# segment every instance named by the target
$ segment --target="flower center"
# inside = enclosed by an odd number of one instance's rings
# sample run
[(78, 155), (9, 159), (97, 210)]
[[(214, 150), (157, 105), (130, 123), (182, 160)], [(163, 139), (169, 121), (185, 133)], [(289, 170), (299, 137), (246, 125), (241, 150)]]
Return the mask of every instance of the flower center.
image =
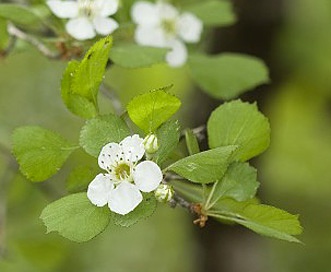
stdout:
[(163, 29), (166, 33), (166, 34), (171, 35), (175, 35), (176, 31), (176, 22), (175, 20), (167, 19), (163, 19), (161, 23), (161, 25)]
[(128, 164), (124, 163), (120, 163), (122, 164), (117, 165), (115, 169), (114, 170), (115, 175), (118, 180), (125, 180), (130, 181), (131, 177), (131, 168)]
[(79, 13), (81, 16), (92, 17), (94, 13), (94, 6), (93, 1), (89, 0), (80, 0), (78, 4), (79, 6)]

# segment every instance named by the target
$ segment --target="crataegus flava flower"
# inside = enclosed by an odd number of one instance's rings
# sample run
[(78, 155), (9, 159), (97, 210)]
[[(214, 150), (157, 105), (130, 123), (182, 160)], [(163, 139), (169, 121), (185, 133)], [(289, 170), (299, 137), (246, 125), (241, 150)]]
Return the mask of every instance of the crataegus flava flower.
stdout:
[(142, 138), (141, 139), (137, 134), (127, 137), (119, 143), (110, 143), (104, 146), (101, 151), (98, 158), (98, 163), (101, 168), (108, 172), (104, 174), (98, 174), (88, 186), (87, 196), (93, 204), (100, 207), (107, 204), (111, 211), (124, 215), (135, 209), (143, 199), (142, 192), (150, 192), (156, 189), (163, 179), (162, 171), (157, 164), (151, 161), (145, 161), (138, 163), (144, 155), (145, 151)]
[(166, 56), (166, 60), (169, 65), (175, 67), (183, 65), (187, 59), (187, 49), (184, 42), (189, 43), (197, 43), (200, 39), (203, 27), (201, 20), (197, 18), (194, 14), (187, 12), (180, 13), (175, 7), (167, 3), (160, 1), (154, 4), (146, 1), (138, 1), (132, 6), (131, 15), (133, 20), (137, 25), (135, 33), (135, 41), (141, 45), (159, 47), (170, 48), (171, 50)]
[(70, 19), (66, 24), (66, 31), (73, 37), (78, 40), (84, 40), (94, 38), (98, 34), (105, 36), (110, 34), (118, 28), (118, 23), (113, 19), (108, 17), (116, 13), (119, 5), (119, 0), (82, 0), (72, 1), (50, 0), (46, 2), (51, 10), (57, 17), (61, 18)]

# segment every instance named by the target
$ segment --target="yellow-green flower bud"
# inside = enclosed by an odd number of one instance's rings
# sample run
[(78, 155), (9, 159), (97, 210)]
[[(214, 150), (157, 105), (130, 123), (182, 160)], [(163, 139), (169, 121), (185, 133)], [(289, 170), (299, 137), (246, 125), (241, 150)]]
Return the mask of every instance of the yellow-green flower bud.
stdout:
[(173, 198), (174, 194), (174, 190), (172, 186), (165, 184), (160, 184), (155, 191), (155, 195), (156, 199), (160, 202), (168, 202)]
[(143, 142), (144, 146), (145, 149), (147, 153), (152, 154), (156, 152), (159, 148), (158, 140), (155, 134), (150, 134), (146, 136)]

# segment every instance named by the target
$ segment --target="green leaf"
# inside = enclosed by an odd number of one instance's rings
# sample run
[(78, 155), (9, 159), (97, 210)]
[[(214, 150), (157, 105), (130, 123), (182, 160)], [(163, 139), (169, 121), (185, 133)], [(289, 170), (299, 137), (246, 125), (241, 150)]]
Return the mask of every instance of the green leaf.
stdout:
[(222, 199), (217, 206), (217, 210), (209, 211), (209, 215), (221, 220), (226, 220), (240, 224), (262, 235), (285, 240), (292, 242), (301, 242), (296, 238), (292, 236), (302, 234), (302, 229), (297, 215), (293, 215), (283, 210), (271, 206), (260, 204), (256, 204), (248, 202), (239, 202), (229, 199)]
[(80, 63), (74, 60), (69, 62), (67, 67), (64, 73), (61, 83), (61, 92), (62, 98), (65, 104), (70, 111), (75, 114), (86, 119), (91, 118), (97, 115), (98, 111), (94, 103), (87, 98), (75, 93), (72, 88), (72, 82), (76, 71), (79, 67)]
[(132, 44), (125, 44), (127, 45), (114, 46), (110, 53), (110, 59), (116, 64), (122, 67), (127, 68), (139, 68), (151, 66), (151, 65), (164, 62), (165, 60), (165, 56), (169, 49), (143, 46)]
[(233, 145), (228, 145), (196, 154), (191, 156), (186, 157), (176, 162), (169, 166), (166, 170), (170, 170), (189, 180), (193, 182), (200, 183), (204, 184), (214, 182), (221, 179), (225, 173), (228, 167), (231, 162), (232, 155), (237, 148), (237, 146)]
[(104, 145), (111, 142), (116, 142), (118, 143), (122, 140), (127, 136), (130, 135), (130, 131), (128, 127), (124, 121), (119, 117), (112, 114), (108, 114), (110, 115), (100, 116), (86, 121), (86, 123), (83, 127), (80, 134), (80, 144), (88, 154), (97, 157), (101, 150)]
[(239, 100), (229, 102), (222, 105), (212, 112), (207, 124), (207, 128), (210, 148), (214, 148), (226, 145), (238, 145), (238, 150), (236, 153), (237, 158), (242, 161), (245, 161), (260, 154), (269, 146), (270, 138), (270, 128), (268, 120), (263, 114), (258, 111), (256, 104), (245, 103)]
[(20, 166), (21, 171), (26, 177), (32, 181), (42, 181), (47, 179), (53, 175), (59, 170), (73, 150), (77, 148), (69, 143), (65, 138), (53, 132), (43, 128), (35, 126), (29, 126), (25, 127), (21, 127), (15, 130), (13, 134), (13, 152)]
[(159, 147), (158, 151), (154, 154), (154, 157), (157, 164), (160, 165), (165, 161), (166, 161), (170, 154), (174, 151), (177, 146), (179, 141), (180, 133), (179, 129), (180, 129), (178, 121), (176, 121), (170, 120), (163, 124), (156, 132), (157, 140), (158, 138)]
[(111, 37), (107, 37), (100, 40), (93, 45), (86, 54), (84, 58), (81, 62), (71, 61), (68, 65), (62, 79), (61, 88), (62, 97), (68, 109), (75, 114), (86, 119), (94, 117), (98, 114), (98, 107), (97, 98), (99, 87), (103, 79), (106, 66), (108, 59), (109, 51), (112, 45), (112, 41)]
[(185, 138), (188, 151), (190, 155), (192, 155), (196, 154), (200, 152), (199, 144), (197, 138), (191, 129), (187, 129), (185, 132)]
[(193, 4), (184, 8), (186, 9), (184, 10), (194, 13), (197, 17), (201, 19), (205, 27), (212, 26), (226, 26), (235, 23), (236, 17), (233, 11), (231, 2), (225, 0), (221, 1), (213, 0), (211, 1), (201, 1)]
[(137, 223), (137, 222), (150, 216), (153, 214), (156, 208), (157, 204), (156, 200), (153, 193), (148, 193), (150, 194), (144, 194), (144, 198), (142, 202), (139, 205), (139, 206), (129, 213), (125, 215), (122, 215), (114, 213), (113, 218), (115, 224), (118, 225), (125, 227), (128, 227), (132, 225)]
[(203, 189), (201, 185), (200, 184), (196, 184), (189, 182), (181, 180), (170, 180), (168, 183), (173, 186), (176, 193), (180, 195), (187, 200), (194, 203), (203, 203)]
[(269, 81), (268, 70), (264, 63), (260, 59), (250, 56), (240, 54), (228, 53), (223, 53), (223, 54), (211, 56), (199, 55), (194, 55), (189, 58), (189, 63), (193, 80), (195, 80), (199, 87), (215, 98), (222, 99), (231, 99), (236, 97), (246, 91), (252, 89), (261, 84), (267, 83)]
[(155, 131), (159, 126), (170, 118), (173, 114), (177, 112), (181, 104), (180, 100), (176, 97), (166, 92), (172, 86), (168, 86), (163, 88), (159, 89), (137, 96), (130, 101), (127, 107), (128, 113), (131, 119), (136, 125), (147, 133)]
[(8, 20), (16, 24), (25, 25), (39, 24), (42, 23), (41, 19), (33, 12), (32, 12), (30, 8), (22, 6), (23, 5), (7, 4), (0, 4), (0, 17)]
[(257, 173), (256, 169), (252, 167), (247, 163), (235, 162), (229, 166), (222, 180), (218, 181), (212, 193), (211, 203), (215, 203), (221, 198), (225, 198), (227, 197), (232, 198), (238, 201), (245, 201), (250, 199), (254, 197), (258, 188), (259, 184), (257, 181)]
[(110, 219), (110, 212), (108, 207), (99, 207), (95, 206), (90, 202), (85, 193), (77, 193), (62, 198), (46, 206), (42, 212), (40, 217), (47, 228), (47, 233), (54, 231), (56, 231), (64, 237), (76, 242), (84, 242), (93, 238), (104, 230), (108, 226)]
[(88, 185), (95, 177), (100, 171), (99, 169), (94, 168), (89, 165), (79, 165), (72, 170), (67, 179), (66, 184), (66, 188), (70, 193), (74, 193), (82, 191), (86, 191), (86, 189)]

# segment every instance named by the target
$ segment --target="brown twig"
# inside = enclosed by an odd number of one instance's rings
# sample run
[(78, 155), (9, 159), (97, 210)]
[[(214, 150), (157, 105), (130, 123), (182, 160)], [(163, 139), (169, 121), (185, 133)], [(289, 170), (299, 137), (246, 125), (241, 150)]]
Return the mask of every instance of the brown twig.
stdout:
[(24, 32), (18, 28), (12, 23), (8, 23), (7, 30), (9, 34), (13, 37), (23, 40), (29, 43), (35, 47), (44, 55), (48, 58), (53, 59), (59, 59), (61, 58), (61, 54), (52, 51), (37, 39), (34, 37)]

